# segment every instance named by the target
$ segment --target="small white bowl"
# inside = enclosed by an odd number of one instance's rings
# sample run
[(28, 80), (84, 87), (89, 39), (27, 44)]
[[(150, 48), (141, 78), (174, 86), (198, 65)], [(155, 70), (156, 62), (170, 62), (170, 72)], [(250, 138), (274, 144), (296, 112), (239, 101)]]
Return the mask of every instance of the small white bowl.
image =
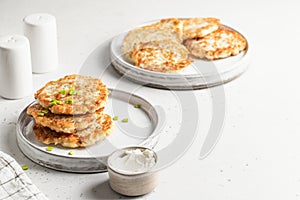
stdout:
[(110, 185), (113, 190), (123, 195), (130, 196), (138, 196), (146, 194), (154, 190), (154, 188), (158, 185), (159, 181), (159, 175), (158, 171), (151, 171), (155, 165), (151, 168), (146, 171), (138, 172), (127, 172), (120, 170), (113, 165), (112, 159), (122, 154), (127, 150), (134, 149), (148, 150), (154, 152), (155, 163), (157, 163), (157, 156), (155, 152), (151, 149), (144, 147), (135, 146), (131, 147), (127, 147), (114, 152), (108, 157), (107, 168), (108, 168), (109, 180)]

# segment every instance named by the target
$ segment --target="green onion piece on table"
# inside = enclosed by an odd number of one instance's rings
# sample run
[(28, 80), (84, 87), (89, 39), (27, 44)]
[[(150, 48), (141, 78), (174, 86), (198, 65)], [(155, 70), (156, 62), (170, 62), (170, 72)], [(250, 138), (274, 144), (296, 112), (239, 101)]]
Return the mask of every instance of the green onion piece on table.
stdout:
[(122, 122), (127, 123), (128, 122), (128, 118), (124, 118), (123, 117)]
[(113, 119), (115, 121), (119, 120), (118, 119), (118, 116), (114, 116)]
[(27, 165), (23, 165), (22, 168), (24, 170), (28, 170), (28, 166)]

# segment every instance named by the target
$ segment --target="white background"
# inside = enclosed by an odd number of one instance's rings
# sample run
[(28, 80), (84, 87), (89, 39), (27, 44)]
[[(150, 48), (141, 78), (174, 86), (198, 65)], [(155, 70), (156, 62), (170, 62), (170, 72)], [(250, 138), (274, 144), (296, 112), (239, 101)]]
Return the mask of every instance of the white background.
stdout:
[[(300, 108), (299, 79), (300, 14), (298, 1), (243, 1), (237, 0), (217, 1), (165, 0), (167, 1), (115, 0), (105, 1), (89, 0), (85, 1), (73, 0), (60, 1), (30, 0), (25, 1), (9, 0), (0, 0), (0, 35), (22, 33), (22, 18), (30, 13), (46, 12), (56, 16), (58, 27), (59, 69), (52, 73), (33, 76), (35, 90), (48, 81), (69, 73), (76, 73), (92, 51), (102, 43), (115, 35), (146, 21), (161, 18), (171, 17), (208, 16), (219, 18), (225, 23), (245, 32), (252, 46), (252, 62), (247, 72), (236, 80), (225, 85), (226, 101), (226, 118), (221, 138), (214, 150), (205, 160), (198, 160), (199, 153), (210, 123), (211, 110), (209, 90), (195, 91), (199, 106), (199, 121), (198, 136), (191, 147), (182, 158), (162, 172), (160, 185), (151, 194), (138, 198), (143, 199), (236, 199), (300, 199), (300, 151), (299, 112)], [(26, 172), (35, 184), (51, 199), (112, 199), (125, 198), (113, 192), (108, 186), (108, 174), (78, 174), (59, 172), (40, 167), (27, 159), (18, 149), (15, 138), (15, 124), (20, 111), (33, 100), (32, 96), (19, 100), (8, 100), (0, 99), (0, 150), (12, 155), (21, 164), (27, 164), (30, 168)], [(163, 95), (164, 91), (150, 90), (159, 95)]]

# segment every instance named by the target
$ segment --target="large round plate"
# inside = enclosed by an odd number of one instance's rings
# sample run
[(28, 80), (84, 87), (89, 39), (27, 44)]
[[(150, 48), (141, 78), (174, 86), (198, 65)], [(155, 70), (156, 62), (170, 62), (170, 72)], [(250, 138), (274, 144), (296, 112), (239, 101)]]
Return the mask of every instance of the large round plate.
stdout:
[[(247, 68), (250, 61), (250, 50), (249, 41), (247, 49), (236, 56), (233, 56), (228, 58), (211, 61), (196, 59), (195, 58), (193, 63), (181, 72), (167, 73), (155, 72), (139, 68), (127, 61), (121, 50), (122, 43), (124, 38), (128, 32), (125, 32), (113, 38), (110, 48), (112, 66), (121, 74), (133, 81), (141, 84), (159, 88), (176, 89), (180, 89), (184, 90), (205, 88), (225, 83), (230, 81), (240, 76)], [(233, 30), (231, 27), (223, 25), (226, 27)]]
[[(109, 137), (108, 136), (105, 140), (87, 148), (73, 149), (75, 155), (67, 155), (71, 149), (55, 146), (52, 151), (46, 151), (47, 145), (43, 144), (36, 139), (32, 129), (34, 123), (34, 119), (26, 114), (27, 107), (23, 110), (18, 119), (17, 126), (17, 139), (19, 147), (26, 156), (33, 161), (43, 166), (62, 171), (85, 173), (89, 173), (106, 171), (106, 160), (108, 155), (119, 148), (135, 145), (140, 145), (153, 147), (156, 144), (160, 129), (163, 115), (158, 108), (156, 108), (144, 99), (138, 96), (127, 93), (122, 91), (109, 89), (111, 90), (108, 100), (108, 104), (103, 112), (109, 114), (112, 116), (118, 116), (118, 121), (114, 121), (114, 126)], [(121, 122), (122, 118), (127, 118), (129, 119), (128, 123)], [(140, 108), (135, 108), (136, 103), (140, 105)]]

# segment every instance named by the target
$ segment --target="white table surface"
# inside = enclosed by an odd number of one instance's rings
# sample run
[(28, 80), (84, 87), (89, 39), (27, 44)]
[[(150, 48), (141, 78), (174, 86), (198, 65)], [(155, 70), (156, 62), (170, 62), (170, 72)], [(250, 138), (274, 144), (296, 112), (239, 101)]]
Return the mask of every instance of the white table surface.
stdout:
[[(59, 69), (55, 72), (33, 76), (35, 91), (48, 81), (70, 73), (78, 73), (81, 67), (93, 50), (116, 34), (149, 20), (168, 17), (209, 16), (218, 17), (224, 22), (246, 33), (252, 47), (252, 61), (249, 70), (239, 78), (223, 86), (227, 97), (221, 103), (226, 107), (226, 116), (221, 138), (212, 153), (203, 160), (199, 159), (200, 150), (208, 130), (212, 114), (210, 89), (193, 91), (198, 103), (199, 119), (196, 139), (185, 154), (173, 164), (161, 172), (161, 180), (159, 186), (151, 193), (136, 199), (237, 199), (300, 199), (300, 154), (299, 113), (300, 109), (299, 74), (300, 16), (298, 1), (241, 1), (237, 0), (219, 1), (180, 0), (152, 1), (140, 1), (136, 0), (120, 1), (115, 0), (105, 1), (90, 0), (86, 1), (72, 0), (61, 1), (57, 0), (47, 1), (29, 0), (25, 1), (9, 0), (0, 0), (0, 35), (22, 33), (22, 18), (31, 13), (46, 12), (56, 16), (58, 27)], [(15, 126), (18, 115), (25, 106), (33, 100), (33, 95), (20, 100), (12, 100), (0, 99), (0, 150), (12, 155), (21, 165), (26, 164), (30, 167), (26, 172), (35, 185), (51, 199), (113, 199), (126, 198), (115, 193), (109, 187), (107, 173), (79, 174), (59, 172), (42, 167), (28, 160), (17, 147)], [(180, 106), (157, 97), (164, 95), (170, 95), (167, 91), (161, 90), (142, 88), (140, 93), (152, 103), (168, 106), (169, 123), (173, 123), (170, 132), (176, 133), (176, 128), (180, 127), (180, 118), (176, 117)], [(124, 87), (136, 87), (136, 85), (128, 81)], [(153, 95), (147, 96), (147, 91), (151, 91)]]

